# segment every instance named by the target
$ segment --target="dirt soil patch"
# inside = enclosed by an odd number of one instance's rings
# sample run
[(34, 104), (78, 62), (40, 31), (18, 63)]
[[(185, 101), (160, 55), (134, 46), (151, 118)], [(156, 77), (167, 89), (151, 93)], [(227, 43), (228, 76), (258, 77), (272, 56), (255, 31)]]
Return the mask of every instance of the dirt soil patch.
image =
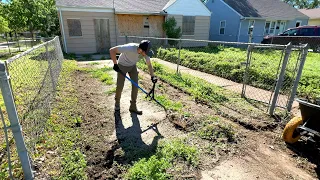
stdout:
[[(242, 126), (226, 116), (221, 116), (221, 113), (207, 106), (195, 102), (193, 98), (182, 91), (163, 82), (159, 83), (155, 94), (165, 95), (174, 102), (182, 102), (184, 111), (192, 116), (180, 112), (170, 113), (167, 118), (163, 109), (152, 102), (143, 100), (144, 94), (139, 95), (138, 107), (143, 111), (143, 116), (137, 116), (128, 112), (130, 100), (131, 85), (127, 80), (122, 97), (120, 114), (114, 114), (114, 94), (108, 95), (105, 92), (114, 87), (105, 85), (97, 80), (90, 77), (90, 75), (82, 71), (78, 71), (74, 76), (77, 85), (76, 87), (82, 112), (83, 122), (80, 127), (83, 136), (82, 149), (88, 162), (87, 169), (89, 179), (122, 179), (128, 167), (135, 161), (144, 157), (148, 158), (153, 154), (155, 148), (160, 140), (178, 137), (187, 137), (193, 145), (197, 146), (201, 153), (200, 167), (192, 172), (180, 171), (181, 175), (176, 173), (176, 179), (275, 179), (316, 179), (316, 170), (306, 167), (312, 167), (312, 163), (307, 162), (303, 167), (292, 154), (296, 154), (285, 148), (280, 138), (282, 129), (273, 128), (272, 132), (261, 131), (257, 130), (253, 131)], [(222, 145), (218, 146), (215, 142), (199, 138), (196, 133), (202, 123), (209, 116), (218, 117), (221, 123), (225, 123), (234, 129), (236, 138), (235, 142), (222, 141)], [(151, 86), (150, 75), (140, 72), (140, 84), (147, 89)], [(80, 67), (96, 67), (82, 61)], [(245, 112), (241, 112), (240, 118), (245, 117)], [(106, 65), (110, 65), (110, 61), (106, 61)], [(115, 81), (115, 73), (111, 72), (113, 76)], [(97, 66), (102, 67), (101, 63)]]

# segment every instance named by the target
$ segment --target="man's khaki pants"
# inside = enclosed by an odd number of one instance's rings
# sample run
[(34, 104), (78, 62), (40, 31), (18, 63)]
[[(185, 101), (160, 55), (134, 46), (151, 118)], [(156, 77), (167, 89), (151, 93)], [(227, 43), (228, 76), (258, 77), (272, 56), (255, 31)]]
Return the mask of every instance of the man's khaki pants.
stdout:
[[(124, 86), (125, 78), (122, 74), (118, 72), (117, 77), (117, 83), (115, 99), (115, 104), (116, 106), (120, 106), (120, 102), (122, 91)], [(118, 65), (120, 69), (124, 74), (129, 73), (130, 78), (135, 82), (138, 84), (138, 73), (136, 65), (132, 66), (125, 66), (118, 64)], [(131, 106), (132, 106), (136, 108), (136, 103), (138, 92), (138, 88), (132, 84), (131, 99)]]

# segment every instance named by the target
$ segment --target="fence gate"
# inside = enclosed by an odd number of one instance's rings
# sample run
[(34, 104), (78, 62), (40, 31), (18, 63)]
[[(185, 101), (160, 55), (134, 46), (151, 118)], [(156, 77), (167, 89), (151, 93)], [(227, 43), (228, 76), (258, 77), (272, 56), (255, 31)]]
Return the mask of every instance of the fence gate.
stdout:
[(249, 45), (247, 51), (247, 60), (244, 74), (243, 83), (242, 96), (246, 98), (264, 103), (266, 106), (265, 110), (269, 112), (270, 115), (274, 115), (275, 108), (281, 108), (284, 110), (290, 111), (293, 104), (294, 99), (306, 56), (308, 51), (306, 46), (300, 46), (294, 47), (290, 44), (284, 46), (277, 45), (273, 46), (261, 46)]

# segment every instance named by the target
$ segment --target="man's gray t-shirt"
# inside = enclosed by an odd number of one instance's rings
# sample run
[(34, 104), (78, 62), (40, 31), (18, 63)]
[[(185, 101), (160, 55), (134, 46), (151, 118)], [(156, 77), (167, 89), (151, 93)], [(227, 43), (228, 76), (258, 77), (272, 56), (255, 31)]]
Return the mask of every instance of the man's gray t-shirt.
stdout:
[(137, 50), (139, 46), (139, 44), (135, 43), (129, 43), (124, 45), (116, 46), (118, 50), (119, 53), (121, 53), (119, 57), (118, 62), (120, 65), (127, 66), (131, 66), (136, 65), (136, 64), (142, 56), (139, 55), (141, 54), (138, 54)]

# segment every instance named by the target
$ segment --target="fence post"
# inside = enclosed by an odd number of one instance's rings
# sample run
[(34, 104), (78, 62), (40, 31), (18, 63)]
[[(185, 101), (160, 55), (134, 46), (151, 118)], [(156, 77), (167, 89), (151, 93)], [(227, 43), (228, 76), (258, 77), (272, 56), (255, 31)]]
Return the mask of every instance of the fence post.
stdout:
[(128, 43), (128, 36), (127, 35), (125, 36), (126, 44)]
[[(24, 38), (26, 49), (28, 48), (27, 43), (26, 37), (24, 37)], [(24, 34), (24, 36), (25, 36), (25, 35)]]
[(179, 43), (179, 47), (178, 56), (177, 68), (176, 73), (179, 74), (179, 70), (180, 60), (180, 54), (182, 41), (180, 37)]
[(10, 47), (8, 39), (8, 33), (6, 33), (6, 39), (8, 47), (9, 53), (10, 54), (11, 54)]
[(21, 51), (19, 40), (17, 35), (15, 31), (15, 36), (18, 44), (19, 52)]
[(9, 173), (10, 179), (13, 179), (12, 170), (11, 157), (10, 153), (11, 155), (10, 150), (10, 142), (8, 140), (8, 127), (6, 125), (2, 111), (1, 106), (0, 108), (0, 112), (1, 118), (3, 125), (4, 132), (5, 136), (6, 146), (7, 150), (8, 160)]
[(12, 90), (11, 90), (9, 82), (9, 78), (7, 74), (6, 69), (4, 62), (0, 62), (0, 86), (2, 93), (3, 98), (6, 108), (8, 114), (9, 122), (10, 120), (10, 125), (9, 127), (12, 131), (16, 145), (18, 154), (20, 159), (25, 179), (29, 180), (33, 179), (33, 175), (30, 162), (29, 156), (25, 145), (24, 140), (22, 135), (21, 126), (19, 123), (18, 115), (16, 109), (14, 102)]
[(285, 55), (283, 61), (280, 73), (278, 77), (278, 79), (276, 85), (274, 94), (271, 105), (269, 111), (269, 113), (271, 116), (274, 115), (274, 112), (277, 102), (280, 92), (284, 79), (286, 67), (289, 60), (290, 55), (292, 50), (292, 46), (291, 41), (286, 47), (285, 51)]
[(254, 47), (254, 45), (249, 45), (247, 49), (247, 56), (246, 67), (245, 72), (243, 78), (243, 84), (241, 97), (243, 97), (244, 99), (245, 95), (246, 86), (248, 83), (247, 84), (248, 78), (248, 76), (251, 56), (252, 51)]
[(308, 52), (308, 44), (307, 44), (303, 47), (302, 51), (301, 60), (300, 58), (300, 63), (297, 74), (291, 93), (289, 101), (287, 108), (287, 111), (290, 112), (292, 108), (292, 106), (297, 90), (298, 86), (302, 73)]

